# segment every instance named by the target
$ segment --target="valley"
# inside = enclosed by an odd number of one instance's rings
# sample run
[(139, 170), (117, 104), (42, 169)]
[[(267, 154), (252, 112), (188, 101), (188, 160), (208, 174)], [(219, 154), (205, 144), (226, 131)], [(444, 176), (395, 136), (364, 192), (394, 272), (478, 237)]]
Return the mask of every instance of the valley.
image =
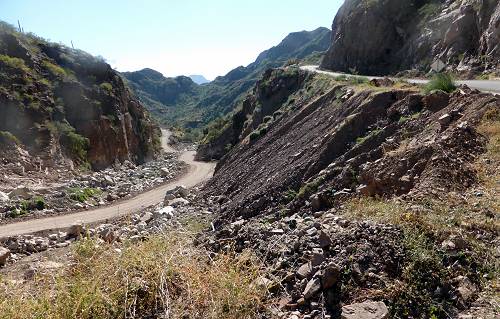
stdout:
[(255, 60), (211, 81), (200, 75), (169, 77), (151, 68), (118, 72), (102, 59), (72, 47), (54, 43), (4, 23), (0, 24), (0, 318), (133, 318), (428, 319), (497, 319), (500, 314), (500, 3), (496, 0), (342, 0), (331, 27), (291, 33), (275, 46), (259, 54)]

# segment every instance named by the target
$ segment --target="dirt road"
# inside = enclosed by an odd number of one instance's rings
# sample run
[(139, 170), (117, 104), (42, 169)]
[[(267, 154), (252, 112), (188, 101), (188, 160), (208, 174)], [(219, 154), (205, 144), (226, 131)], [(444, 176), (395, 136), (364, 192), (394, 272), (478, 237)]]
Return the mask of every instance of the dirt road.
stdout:
[[(188, 172), (177, 180), (146, 192), (124, 201), (108, 206), (71, 214), (64, 215), (26, 221), (0, 226), (0, 238), (25, 234), (69, 228), (74, 223), (78, 221), (86, 224), (106, 221), (106, 220), (138, 212), (145, 207), (153, 205), (162, 202), (166, 191), (181, 185), (189, 188), (209, 179), (212, 175), (215, 167), (215, 163), (207, 163), (194, 161), (195, 151), (187, 151), (181, 154), (180, 159), (189, 165)], [(174, 151), (171, 147), (165, 144), (165, 151)], [(162, 139), (162, 144), (168, 139), (168, 135), (166, 139)], [(164, 138), (168, 131), (164, 131)]]

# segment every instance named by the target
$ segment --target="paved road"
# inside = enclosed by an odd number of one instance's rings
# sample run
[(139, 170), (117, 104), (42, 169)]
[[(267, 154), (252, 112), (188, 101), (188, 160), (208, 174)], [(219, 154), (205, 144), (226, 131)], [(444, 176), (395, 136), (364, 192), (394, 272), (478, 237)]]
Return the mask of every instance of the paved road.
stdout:
[[(130, 199), (118, 203), (103, 207), (76, 213), (26, 221), (0, 226), (0, 238), (46, 231), (58, 230), (68, 228), (76, 221), (80, 221), (86, 224), (102, 222), (114, 218), (131, 214), (139, 211), (145, 207), (154, 205), (163, 201), (166, 191), (170, 190), (180, 185), (182, 185), (189, 188), (209, 179), (212, 175), (215, 167), (215, 163), (207, 163), (194, 161), (195, 151), (185, 151), (180, 156), (180, 160), (186, 162), (189, 166), (188, 172), (180, 178), (174, 181), (138, 195)], [(164, 151), (174, 151), (169, 145)], [(168, 136), (162, 139), (162, 144), (168, 140)]]
[[(455, 81), (459, 84), (464, 84), (470, 87), (470, 88), (477, 89), (483, 92), (491, 93), (496, 94), (500, 94), (500, 80), (466, 80), (464, 81)], [(344, 75), (351, 76), (356, 76), (347, 74), (328, 71), (320, 70), (318, 66), (312, 65), (308, 65), (306, 66), (301, 66), (300, 68), (307, 71), (334, 76)], [(415, 79), (404, 79), (411, 83), (418, 84), (425, 84), (429, 82), (429, 80)], [(371, 80), (372, 79), (379, 79), (383, 77), (369, 76), (365, 77)]]

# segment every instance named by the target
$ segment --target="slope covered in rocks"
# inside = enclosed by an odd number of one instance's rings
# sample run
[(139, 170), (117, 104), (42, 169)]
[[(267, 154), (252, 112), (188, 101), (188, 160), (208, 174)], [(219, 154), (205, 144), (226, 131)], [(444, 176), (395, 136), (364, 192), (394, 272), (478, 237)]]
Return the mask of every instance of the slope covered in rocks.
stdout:
[(136, 162), (143, 162), (154, 157), (159, 148), (159, 130), (141, 104), (132, 96), (119, 75), (107, 63), (84, 52), (46, 41), (31, 34), (21, 34), (3, 22), (0, 26), (0, 65), (2, 71), (0, 75), (0, 130), (3, 144), (2, 149), (3, 165), (19, 162), (21, 171), (42, 171), (59, 165), (63, 167), (91, 166), (96, 169), (102, 169), (118, 161), (130, 160)]
[(319, 28), (315, 30), (291, 33), (280, 43), (274, 47), (261, 53), (254, 62), (245, 67), (241, 66), (231, 70), (228, 74), (218, 77), (208, 84), (198, 85), (187, 77), (166, 78), (157, 72), (147, 69), (135, 72), (127, 72), (123, 74), (146, 107), (162, 121), (171, 125), (176, 123), (189, 128), (198, 127), (232, 111), (238, 102), (248, 90), (252, 88), (259, 77), (266, 69), (281, 66), (290, 60), (296, 59), (301, 60), (307, 59), (314, 62), (318, 62), (323, 52), (330, 46), (330, 30), (326, 28)]
[(366, 318), (465, 318), (477, 316), (495, 316), (494, 288), (498, 272), (495, 262), (498, 257), (499, 230), (498, 225), (499, 190), (494, 184), (498, 176), (498, 138), (500, 98), (463, 87), (452, 93), (437, 91), (424, 95), (419, 88), (407, 84), (382, 81), (360, 84), (353, 79), (343, 77), (335, 79), (306, 73), (291, 67), (268, 72), (257, 84), (253, 93), (246, 98), (243, 110), (235, 116), (220, 136), (231, 136), (234, 145), (218, 164), (214, 177), (204, 188), (207, 194), (216, 196), (221, 207), (214, 223), (216, 233), (202, 241), (213, 249), (223, 251), (231, 247), (239, 251), (250, 249), (259, 255), (270, 270), (266, 277), (271, 293), (281, 298), (276, 309), (276, 316), (303, 315), (322, 318), (325, 312), (335, 318), (356, 318), (367, 307), (380, 315)]
[(427, 73), (430, 69), (431, 63), (438, 58), (448, 65), (448, 69), (456, 71), (466, 77), (473, 77), (484, 72), (494, 72), (498, 70), (500, 59), (500, 5), (498, 0), (403, 0), (346, 0), (334, 19), (332, 27), (332, 44), (321, 65), (325, 69), (370, 75), (384, 75), (412, 69)]

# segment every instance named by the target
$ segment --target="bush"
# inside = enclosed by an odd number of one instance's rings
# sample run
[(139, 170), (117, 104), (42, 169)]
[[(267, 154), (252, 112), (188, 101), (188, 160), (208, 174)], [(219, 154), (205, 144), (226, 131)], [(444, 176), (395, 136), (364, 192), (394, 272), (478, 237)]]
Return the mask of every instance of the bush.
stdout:
[(49, 71), (53, 76), (62, 79), (64, 79), (67, 75), (66, 71), (61, 67), (50, 62), (46, 60), (45, 59), (42, 63), (43, 67)]
[(249, 136), (250, 141), (253, 141), (259, 138), (260, 136), (260, 135), (259, 131), (253, 131)]
[(437, 73), (433, 78), (426, 86), (423, 91), (427, 94), (431, 92), (436, 90), (440, 90), (445, 92), (450, 93), (454, 92), (457, 88), (457, 87), (451, 75), (450, 75), (446, 73)]
[(100, 84), (100, 88), (108, 92), (108, 93), (112, 93), (113, 91), (113, 87), (111, 83), (107, 82), (104, 82)]
[(13, 69), (21, 70), (27, 74), (30, 70), (22, 59), (8, 56), (6, 55), (0, 55), (0, 63), (5, 65)]
[(8, 145), (12, 145), (17, 144), (17, 145), (21, 144), (21, 143), (18, 138), (11, 133), (6, 131), (0, 131), (0, 144)]
[(67, 123), (59, 122), (50, 122), (46, 124), (46, 125), (53, 135), (55, 135), (59, 137), (61, 143), (64, 147), (70, 154), (73, 158), (82, 162), (86, 162), (87, 158), (86, 159), (88, 148), (90, 147), (90, 143), (89, 139), (77, 134), (75, 130), (72, 126)]
[(69, 191), (69, 197), (73, 200), (83, 203), (87, 201), (88, 199), (101, 194), (102, 193), (99, 189), (93, 188), (71, 188)]
[(0, 285), (0, 318), (52, 318), (56, 319), (71, 318), (89, 319), (94, 318), (217, 318), (223, 319), (238, 318), (260, 318), (267, 289), (255, 284), (261, 275), (260, 264), (258, 260), (247, 252), (237, 256), (218, 254), (214, 257), (209, 257), (209, 253), (201, 248), (193, 247), (189, 235), (170, 233), (168, 235), (152, 237), (143, 242), (136, 244), (125, 243), (118, 254), (116, 247), (110, 244), (105, 244), (93, 239), (83, 239), (74, 245), (71, 264), (65, 271), (55, 274), (51, 272), (38, 274), (34, 280), (33, 286), (20, 283), (5, 285)]

